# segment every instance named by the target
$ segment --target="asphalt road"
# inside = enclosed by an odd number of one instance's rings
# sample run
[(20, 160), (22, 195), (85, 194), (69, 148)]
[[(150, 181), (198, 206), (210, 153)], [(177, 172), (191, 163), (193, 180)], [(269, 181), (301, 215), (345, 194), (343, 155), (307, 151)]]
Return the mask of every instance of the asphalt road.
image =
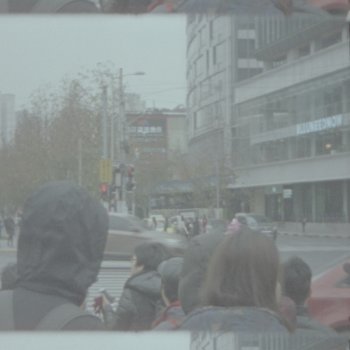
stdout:
[(284, 261), (293, 256), (298, 256), (307, 262), (311, 267), (313, 274), (313, 278), (317, 278), (330, 268), (349, 257), (350, 257), (350, 239), (338, 238), (322, 238), (288, 237), (279, 237), (277, 243), (280, 253), (281, 260)]
[[(350, 256), (350, 239), (336, 238), (318, 238), (296, 237), (279, 237), (277, 240), (277, 245), (280, 251), (281, 261), (284, 261), (294, 255), (298, 256), (305, 260), (310, 266), (313, 272), (314, 279), (316, 278), (328, 269)], [(10, 262), (15, 262), (16, 258), (16, 253), (14, 249), (9, 249), (3, 241), (0, 250), (0, 271)]]

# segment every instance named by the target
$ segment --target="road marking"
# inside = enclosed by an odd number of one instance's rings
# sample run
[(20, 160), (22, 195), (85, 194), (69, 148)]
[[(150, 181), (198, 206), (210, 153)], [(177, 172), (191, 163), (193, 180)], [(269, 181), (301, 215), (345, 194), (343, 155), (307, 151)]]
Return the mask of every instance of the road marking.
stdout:
[(314, 276), (313, 276), (312, 280), (314, 281), (320, 278), (331, 269), (336, 265), (344, 261), (348, 258), (349, 258), (349, 252), (346, 254), (344, 254), (337, 258), (332, 260), (332, 262), (326, 265), (323, 269), (323, 271)]
[(314, 252), (323, 252), (338, 251), (342, 252), (342, 251), (350, 253), (350, 247), (342, 246), (334, 246), (330, 247), (320, 246), (311, 246), (307, 247), (303, 246), (283, 246), (285, 247), (280, 247), (279, 250), (281, 252), (294, 252), (292, 251), (301, 252), (305, 252), (309, 251)]

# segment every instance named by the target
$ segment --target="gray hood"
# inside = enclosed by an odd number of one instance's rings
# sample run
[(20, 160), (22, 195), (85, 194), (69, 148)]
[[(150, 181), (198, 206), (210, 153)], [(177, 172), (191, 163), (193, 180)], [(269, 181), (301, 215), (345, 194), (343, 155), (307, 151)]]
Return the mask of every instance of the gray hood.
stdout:
[(18, 272), (17, 286), (43, 293), (61, 296), (77, 304), (83, 303), (87, 290), (95, 281), (100, 268), (107, 237), (108, 227), (108, 214), (101, 204), (84, 190), (69, 182), (52, 182), (42, 187), (31, 195), (23, 206), (23, 214), (17, 252)]

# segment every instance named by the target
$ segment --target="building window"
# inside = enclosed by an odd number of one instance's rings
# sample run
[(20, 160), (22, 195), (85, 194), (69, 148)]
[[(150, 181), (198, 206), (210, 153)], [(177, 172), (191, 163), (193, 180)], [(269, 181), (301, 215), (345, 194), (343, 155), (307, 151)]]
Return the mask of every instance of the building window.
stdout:
[(332, 132), (316, 134), (316, 155), (319, 155), (332, 154), (336, 152), (340, 152), (342, 149), (342, 135), (340, 131), (334, 131)]
[(238, 58), (252, 58), (255, 50), (255, 39), (238, 39), (237, 42), (237, 54)]
[(213, 39), (213, 22), (212, 19), (209, 23), (209, 38), (211, 42)]
[(316, 222), (342, 222), (344, 218), (343, 207), (343, 188), (341, 180), (340, 181), (332, 182), (319, 183), (315, 185), (316, 205)]
[(296, 138), (297, 152), (297, 158), (306, 158), (311, 156), (311, 137), (313, 136), (308, 135), (306, 136), (300, 136)]

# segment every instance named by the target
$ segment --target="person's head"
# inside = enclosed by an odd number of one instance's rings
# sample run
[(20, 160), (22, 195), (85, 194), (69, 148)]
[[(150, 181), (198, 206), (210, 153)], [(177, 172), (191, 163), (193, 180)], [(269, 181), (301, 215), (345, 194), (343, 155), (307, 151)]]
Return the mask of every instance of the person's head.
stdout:
[(93, 198), (83, 189), (68, 181), (58, 181), (46, 184), (31, 194), (23, 206), (23, 214), (17, 252), (18, 280), (17, 285), (34, 291), (61, 296), (79, 305), (83, 302), (88, 289), (96, 280), (103, 257), (108, 231), (108, 216), (106, 210), (97, 200)]
[(209, 262), (212, 255), (218, 245), (223, 239), (225, 235), (206, 233), (205, 234), (199, 235), (190, 240), (187, 249), (185, 250), (182, 270), (179, 283), (179, 299), (184, 312), (187, 314), (200, 306), (200, 293), (206, 274)]
[(179, 257), (174, 257), (164, 261), (159, 265), (158, 270), (161, 276), (162, 286), (162, 296), (165, 304), (168, 305), (178, 300), (178, 291), (179, 281), (183, 263), (183, 258)]
[(156, 242), (146, 242), (137, 246), (134, 250), (132, 274), (138, 273), (142, 271), (155, 271), (158, 267), (161, 262), (165, 260), (170, 258), (172, 255), (170, 251), (167, 247), (160, 243)]
[(300, 258), (295, 256), (287, 260), (283, 265), (283, 293), (291, 299), (298, 305), (303, 305), (308, 297), (310, 296), (311, 289), (311, 285), (312, 273), (310, 268), (307, 263)]
[(3, 268), (1, 276), (1, 289), (4, 290), (10, 290), (14, 289), (17, 279), (17, 264), (15, 263), (10, 263)]
[(277, 298), (276, 293), (279, 270), (279, 258), (278, 251), (274, 243), (269, 237), (253, 232), (246, 227), (242, 227), (236, 233), (227, 235), (221, 244), (217, 247), (209, 264), (207, 276), (203, 289), (203, 301), (204, 305), (220, 306), (227, 307), (241, 306), (262, 307), (277, 311)]

